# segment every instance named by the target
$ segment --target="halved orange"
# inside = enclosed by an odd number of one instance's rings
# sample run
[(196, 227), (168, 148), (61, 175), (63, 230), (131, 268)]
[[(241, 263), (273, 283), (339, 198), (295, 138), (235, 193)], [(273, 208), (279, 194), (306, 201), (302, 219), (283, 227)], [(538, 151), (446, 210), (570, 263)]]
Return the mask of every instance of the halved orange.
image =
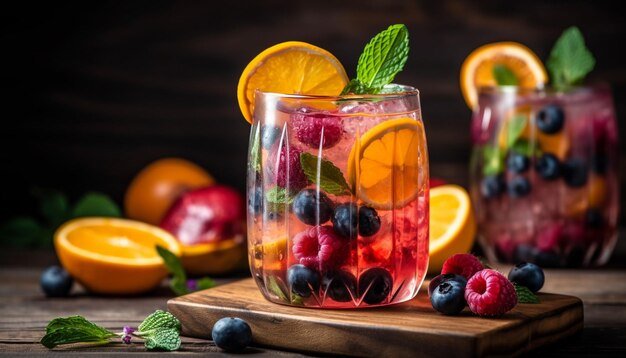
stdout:
[(514, 42), (497, 42), (484, 45), (474, 50), (464, 61), (461, 68), (460, 79), (460, 85), (466, 103), (471, 109), (477, 104), (478, 88), (482, 86), (496, 86), (497, 83), (493, 73), (494, 66), (499, 65), (505, 66), (517, 78), (518, 86), (525, 88), (536, 88), (541, 87), (547, 82), (548, 78), (547, 73), (542, 62), (532, 50), (521, 44)]
[(470, 251), (475, 240), (476, 230), (476, 223), (468, 193), (464, 188), (456, 185), (448, 184), (430, 189), (429, 240), (429, 273), (439, 273), (446, 259), (456, 253), (466, 253)]
[(287, 94), (320, 95), (326, 95), (330, 96), (339, 95), (348, 82), (348, 77), (341, 63), (329, 52), (321, 48), (304, 42), (290, 41), (278, 44), (266, 49), (258, 55), (246, 66), (239, 80), (237, 94), (239, 106), (243, 115), (248, 122), (252, 124), (252, 118), (254, 107), (255, 90)]
[(415, 198), (420, 188), (420, 168), (426, 168), (426, 144), (421, 122), (408, 118), (400, 118), (383, 122), (370, 129), (360, 138), (356, 140), (348, 158), (348, 175), (351, 184), (359, 198), (373, 207), (383, 209), (390, 209), (394, 207), (401, 207)]
[(181, 245), (182, 255), (181, 259), (183, 266), (188, 274), (195, 275), (217, 275), (219, 276), (228, 274), (240, 269), (247, 264), (247, 255), (246, 244), (237, 239), (227, 239), (216, 242), (191, 245)]
[(179, 243), (169, 232), (154, 226), (136, 221), (124, 219), (94, 217), (74, 219), (62, 225), (55, 233), (54, 244), (56, 252), (64, 268), (80, 283), (91, 292), (105, 294), (120, 294), (124, 295), (141, 293), (157, 287), (168, 274), (161, 257), (156, 252), (156, 245), (161, 245), (180, 257), (181, 251)]

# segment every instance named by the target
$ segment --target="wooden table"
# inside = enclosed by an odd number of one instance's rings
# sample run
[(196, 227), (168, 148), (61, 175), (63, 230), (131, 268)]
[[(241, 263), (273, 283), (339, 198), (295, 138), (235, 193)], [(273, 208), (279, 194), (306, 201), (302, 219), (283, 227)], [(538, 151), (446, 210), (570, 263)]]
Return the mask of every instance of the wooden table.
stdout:
[[(110, 329), (118, 330), (125, 325), (137, 326), (145, 316), (157, 309), (165, 309), (167, 299), (173, 297), (166, 286), (147, 296), (125, 298), (89, 296), (77, 284), (70, 298), (49, 299), (44, 297), (39, 287), (38, 281), (42, 268), (55, 261), (49, 253), (20, 253), (0, 252), (0, 355), (15, 356), (38, 356), (56, 354), (64, 356), (109, 356), (120, 353), (151, 357), (169, 354), (163, 353), (146, 352), (142, 344), (125, 345), (120, 342), (98, 347), (82, 348), (63, 348), (50, 351), (38, 343), (48, 321), (57, 316), (81, 315)], [(532, 356), (558, 357), (615, 356), (626, 357), (626, 243), (623, 239), (608, 266), (600, 269), (578, 270), (546, 270), (547, 281), (543, 291), (579, 296), (583, 301), (585, 312), (585, 327), (581, 335), (532, 352)], [(210, 341), (183, 337), (183, 344), (177, 354), (202, 353), (213, 356), (225, 354)], [(297, 357), (303, 354), (279, 351), (260, 347), (252, 347), (245, 352), (258, 356), (282, 356)], [(500, 267), (506, 273), (508, 268)], [(223, 283), (229, 280), (219, 280)]]

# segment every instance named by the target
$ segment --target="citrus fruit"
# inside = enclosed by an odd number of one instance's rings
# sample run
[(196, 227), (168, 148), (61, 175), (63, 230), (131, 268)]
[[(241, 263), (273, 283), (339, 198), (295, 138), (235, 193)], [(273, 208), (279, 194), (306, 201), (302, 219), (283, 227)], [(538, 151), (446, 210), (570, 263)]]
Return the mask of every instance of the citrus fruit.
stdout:
[(533, 88), (542, 87), (547, 81), (548, 77), (545, 69), (541, 61), (534, 52), (524, 45), (514, 42), (497, 42), (484, 45), (474, 50), (464, 61), (461, 68), (460, 81), (460, 85), (466, 103), (470, 108), (474, 107), (477, 101), (477, 96), (478, 88), (482, 86), (496, 86), (497, 84), (494, 74), (494, 66), (503, 66), (514, 75), (517, 81), (517, 85), (524, 88)]
[(368, 130), (362, 137), (355, 141), (348, 159), (348, 175), (351, 184), (359, 198), (373, 207), (383, 209), (390, 209), (394, 207), (401, 207), (415, 198), (419, 190), (420, 172), (420, 167), (424, 168), (427, 162), (424, 162), (426, 145), (421, 122), (408, 118), (400, 118), (383, 122)]
[(568, 216), (574, 217), (583, 215), (588, 209), (598, 209), (602, 208), (606, 201), (608, 196), (608, 190), (605, 178), (599, 175), (590, 175), (588, 184), (581, 190), (576, 191), (567, 196), (565, 210)]
[(475, 239), (476, 229), (476, 221), (473, 213), (469, 196), (466, 190), (459, 186), (451, 184), (447, 184), (430, 189), (430, 216), (429, 239), (429, 267), (428, 271), (431, 273), (439, 273), (445, 260), (454, 254), (461, 253), (466, 253), (471, 249)]
[(193, 275), (215, 275), (219, 276), (231, 273), (246, 266), (247, 262), (247, 256), (246, 245), (239, 240), (233, 239), (227, 239), (222, 241), (192, 245), (181, 245), (182, 255), (181, 259), (183, 266), (188, 274)]
[(239, 80), (237, 92), (238, 102), (243, 115), (248, 122), (252, 124), (252, 115), (254, 107), (254, 96), (257, 89), (267, 92), (310, 95), (339, 95), (348, 82), (348, 78), (342, 65), (330, 52), (316, 46), (304, 42), (290, 41), (278, 44), (266, 49), (258, 55), (246, 66)]
[(286, 266), (288, 255), (292, 255), (287, 238), (283, 237), (278, 239), (260, 244), (255, 244), (253, 250), (254, 265), (257, 269), (262, 268), (265, 270), (282, 270), (286, 269)]
[(169, 233), (155, 226), (132, 220), (94, 217), (74, 219), (62, 225), (55, 233), (54, 244), (56, 252), (64, 268), (90, 292), (105, 294), (135, 294), (144, 292), (157, 287), (168, 274), (161, 258), (156, 251), (156, 245), (161, 245), (180, 257), (181, 250), (177, 240)]
[(132, 180), (125, 194), (124, 201), (126, 217), (158, 226), (165, 213), (176, 199), (184, 192), (190, 189), (212, 185), (215, 180), (201, 167), (187, 160), (179, 158), (162, 158), (151, 163), (140, 171)]

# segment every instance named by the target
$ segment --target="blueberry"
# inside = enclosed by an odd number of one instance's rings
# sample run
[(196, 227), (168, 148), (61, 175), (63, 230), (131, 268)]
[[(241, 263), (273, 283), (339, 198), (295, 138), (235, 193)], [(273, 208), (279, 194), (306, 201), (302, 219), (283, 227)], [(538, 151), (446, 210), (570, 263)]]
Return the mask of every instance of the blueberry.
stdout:
[(430, 300), (433, 308), (439, 312), (446, 315), (454, 315), (460, 313), (466, 305), (466, 302), (464, 298), (465, 286), (458, 282), (453, 280), (449, 280), (441, 283), (434, 289), (430, 297)]
[(250, 213), (256, 214), (260, 213), (262, 208), (263, 208), (263, 191), (261, 187), (259, 186), (255, 186), (254, 189), (254, 193), (251, 195), (249, 195), (248, 202), (248, 209)]
[(533, 292), (537, 292), (543, 287), (545, 279), (544, 272), (538, 265), (531, 263), (526, 262), (522, 262), (514, 266), (508, 274), (508, 278), (510, 281), (526, 287)]
[(543, 133), (550, 134), (554, 134), (559, 132), (563, 127), (565, 118), (563, 110), (557, 105), (552, 104), (544, 107), (538, 112), (536, 120), (537, 126)]
[(304, 189), (297, 194), (293, 202), (293, 213), (304, 223), (310, 225), (319, 225), (324, 223), (329, 220), (333, 212), (333, 203), (327, 195), (314, 189)]
[(239, 318), (231, 317), (226, 317), (217, 321), (213, 326), (211, 335), (216, 346), (229, 352), (238, 352), (244, 350), (252, 341), (252, 332), (250, 327), (247, 322)]
[(497, 197), (506, 190), (506, 184), (502, 175), (491, 175), (489, 176), (485, 176), (482, 180), (480, 185), (481, 193), (484, 197), (488, 199)]
[(317, 292), (320, 287), (320, 276), (318, 272), (305, 266), (300, 264), (297, 264), (290, 267), (287, 272), (287, 280), (292, 292), (303, 297), (309, 297), (312, 292)]
[(40, 278), (40, 285), (47, 297), (63, 297), (68, 296), (69, 293), (73, 284), (73, 278), (69, 274), (69, 273), (59, 266), (51, 266), (45, 269)]
[(603, 215), (601, 211), (597, 209), (590, 209), (586, 212), (585, 217), (585, 224), (590, 228), (595, 228), (593, 229), (601, 228), (603, 227), (604, 221)]
[(341, 271), (329, 271), (324, 277), (322, 281), (322, 286), (326, 292), (327, 295), (335, 301), (340, 302), (348, 302), (352, 300), (354, 295), (356, 298), (356, 279), (354, 275), (348, 272), (340, 270)]
[(508, 157), (507, 162), (507, 166), (510, 171), (516, 173), (522, 173), (528, 170), (530, 166), (530, 159), (526, 156), (522, 154), (514, 152), (511, 152)]
[(509, 196), (514, 198), (518, 198), (523, 197), (529, 194), (531, 190), (531, 186), (530, 182), (527, 178), (523, 177), (515, 177), (509, 182), (508, 189)]
[(535, 169), (542, 178), (546, 180), (552, 180), (558, 178), (560, 174), (561, 170), (561, 166), (558, 158), (554, 155), (549, 153), (545, 153), (536, 161)]
[(363, 296), (363, 301), (366, 303), (371, 305), (380, 303), (384, 301), (390, 293), (393, 286), (393, 280), (391, 274), (386, 270), (382, 268), (371, 268), (361, 274), (358, 283), (359, 293), (359, 297)]
[(451, 274), (441, 274), (433, 278), (430, 282), (428, 288), (428, 293), (429, 297), (432, 296), (432, 293), (441, 283), (451, 281), (455, 281), (465, 287), (467, 283), (467, 279), (461, 275)]
[(276, 141), (281, 135), (282, 130), (277, 127), (268, 125), (264, 125), (261, 129), (261, 143), (264, 149), (269, 150)]
[(373, 235), (377, 233), (381, 226), (381, 221), (376, 210), (373, 208), (366, 206), (360, 206), (358, 214), (358, 231), (361, 236), (368, 237)]
[(358, 210), (356, 204), (352, 203), (347, 203), (345, 204), (341, 204), (336, 207), (332, 216), (331, 220), (333, 224), (334, 231), (339, 235), (345, 238), (353, 239), (357, 237), (358, 232), (357, 228), (358, 224)]
[(576, 158), (571, 158), (564, 162), (562, 168), (563, 174), (563, 178), (566, 184), (572, 187), (580, 187), (584, 186), (587, 182), (588, 176), (588, 169), (586, 163), (582, 159)]

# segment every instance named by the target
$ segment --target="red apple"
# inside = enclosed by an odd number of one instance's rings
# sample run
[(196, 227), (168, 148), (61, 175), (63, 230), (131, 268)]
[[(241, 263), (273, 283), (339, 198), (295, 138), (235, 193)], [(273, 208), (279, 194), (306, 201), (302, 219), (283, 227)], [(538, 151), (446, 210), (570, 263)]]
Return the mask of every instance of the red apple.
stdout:
[(223, 185), (214, 185), (197, 189), (186, 192), (175, 201), (166, 214), (160, 225), (164, 229), (172, 233), (182, 244), (187, 245), (216, 242), (228, 239), (235, 239), (243, 241), (245, 230), (245, 206), (243, 197), (236, 189)]

